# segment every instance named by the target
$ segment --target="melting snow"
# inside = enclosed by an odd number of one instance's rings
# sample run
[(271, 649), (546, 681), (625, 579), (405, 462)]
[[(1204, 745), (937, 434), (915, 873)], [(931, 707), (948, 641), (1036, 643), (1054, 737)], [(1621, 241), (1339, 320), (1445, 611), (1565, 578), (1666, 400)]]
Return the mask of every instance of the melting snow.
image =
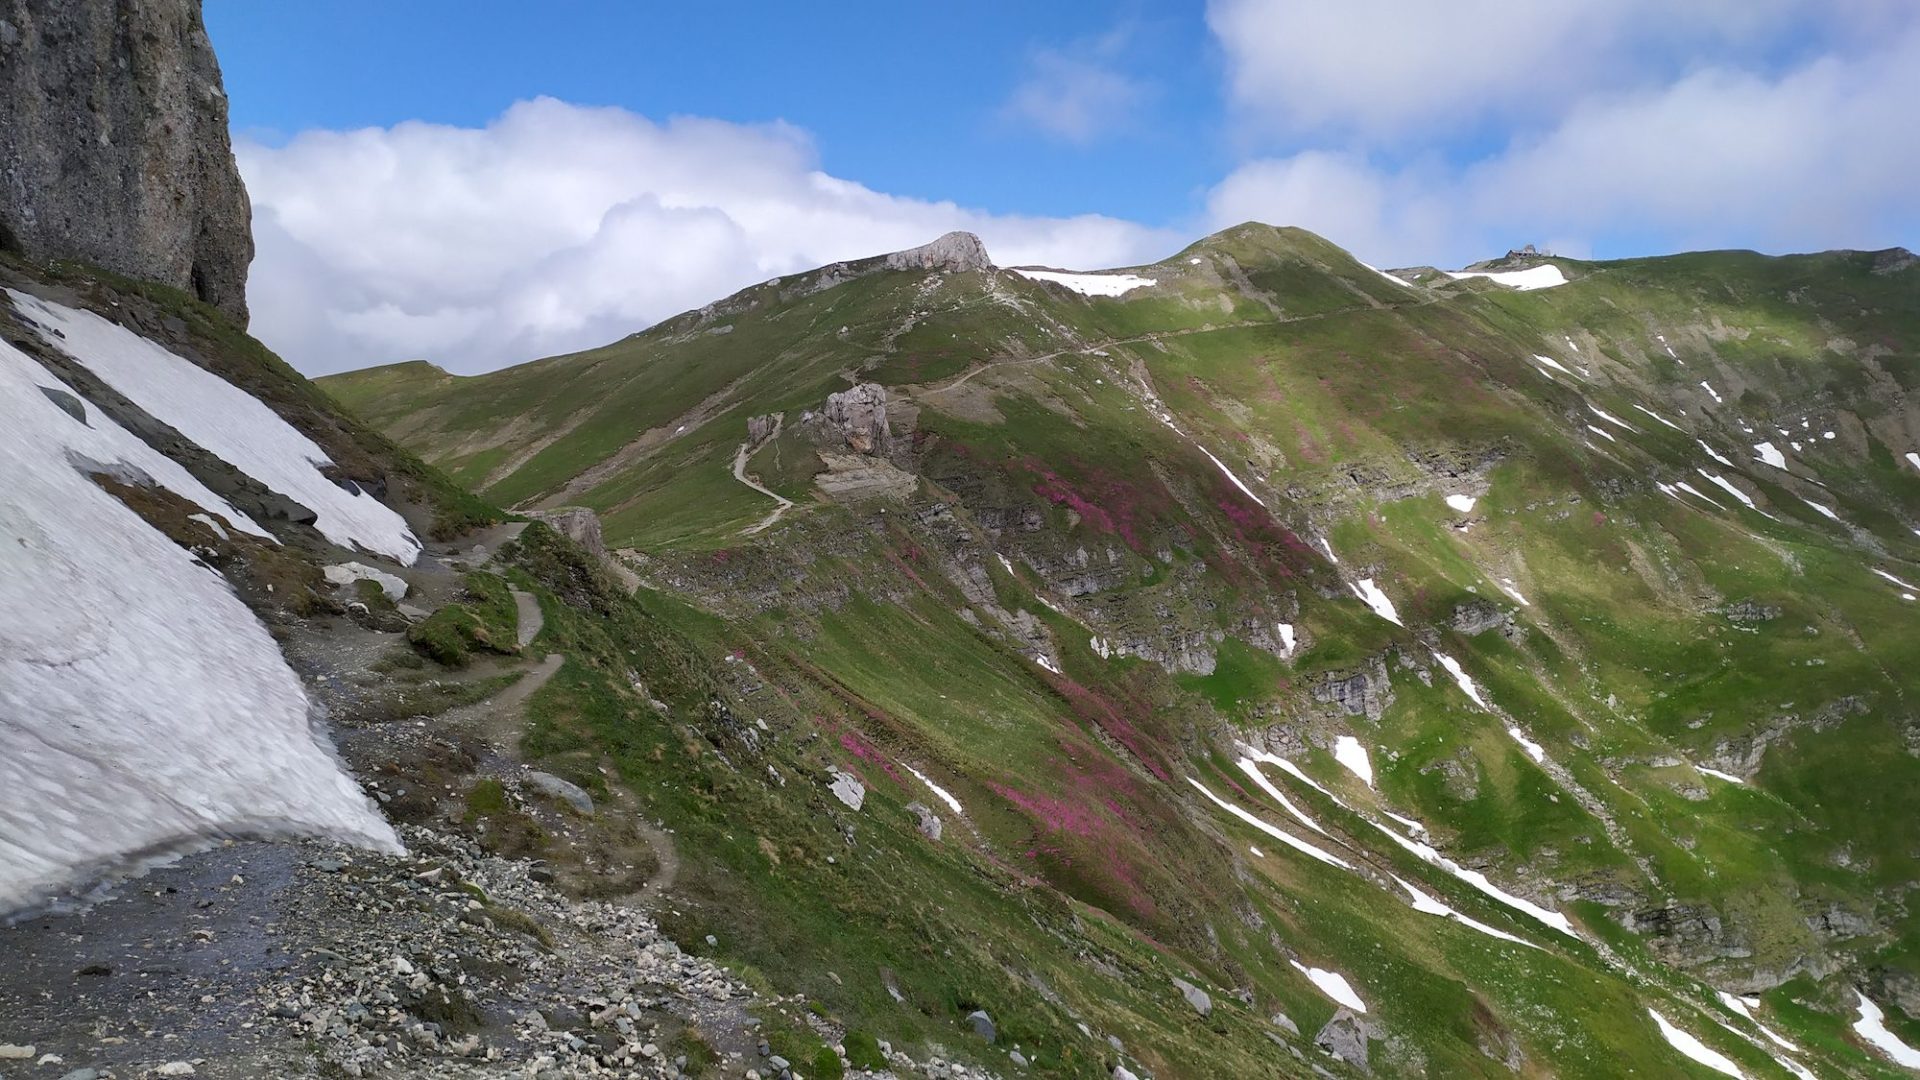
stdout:
[(1745, 780), (1735, 775), (1696, 764), (1694, 767), (1697, 772), (1728, 782), (1744, 786)]
[(1373, 774), (1368, 752), (1354, 737), (1342, 735), (1336, 739), (1334, 754), (1337, 761), (1358, 777), (1369, 787), (1373, 787)]
[(1904, 589), (1913, 590), (1920, 587), (1908, 583), (1886, 571), (1874, 567), (1873, 573), (1899, 586)]
[(1910, 452), (1906, 452), (1904, 455), (1909, 462), (1917, 468), (1920, 468), (1920, 453)]
[(188, 519), (202, 524), (212, 531), (222, 540), (229, 540), (230, 536), (225, 527), (217, 520), (207, 513), (197, 512), (188, 515)]
[(1277, 802), (1292, 816), (1313, 830), (1327, 836), (1331, 836), (1327, 831), (1289, 799), (1260, 772), (1257, 762), (1259, 758), (1250, 753), (1238, 759), (1236, 763), (1258, 786)]
[(1717, 474), (1708, 473), (1704, 470), (1695, 470), (1703, 477), (1725, 490), (1750, 509), (1758, 509), (1752, 499), (1742, 491)]
[(1708, 1047), (1691, 1034), (1673, 1025), (1656, 1010), (1649, 1009), (1648, 1013), (1655, 1020), (1667, 1042), (1689, 1059), (1729, 1076), (1744, 1079), (1744, 1074), (1732, 1060)]
[(1755, 456), (1764, 463), (1776, 468), (1784, 470), (1787, 466), (1787, 462), (1783, 454), (1770, 442), (1762, 442), (1754, 445)]
[(1010, 576), (1015, 574), (1014, 567), (1010, 560), (1003, 554), (996, 552), (996, 557), (1003, 568)]
[(345, 585), (362, 580), (375, 581), (388, 597), (395, 600), (403, 599), (408, 591), (408, 584), (398, 576), (355, 561), (326, 566), (323, 571), (326, 581), (337, 586)]
[(1545, 764), (1546, 757), (1543, 747), (1539, 744), (1529, 739), (1518, 726), (1510, 726), (1507, 730), (1509, 735), (1523, 746), (1529, 755), (1538, 763)]
[(1401, 847), (1428, 863), (1442, 869), (1493, 899), (1569, 936), (1578, 938), (1578, 933), (1566, 916), (1503, 890), (1496, 886), (1482, 873), (1463, 868), (1426, 843), (1404, 837), (1375, 822), (1369, 822)]
[(1195, 778), (1190, 777), (1188, 782), (1218, 806), (1284, 844), (1322, 862), (1351, 871), (1351, 865), (1335, 856), (1270, 824), (1257, 816), (1220, 798)]
[(1834, 440), (1836, 437), (1836, 433), (1829, 430), (1821, 433), (1821, 438), (1824, 440)]
[(1662, 424), (1674, 430), (1679, 431), (1683, 430), (1677, 425), (1660, 415), (1636, 403), (1632, 407)]
[(1362, 1014), (1367, 1013), (1367, 1007), (1343, 976), (1336, 972), (1305, 966), (1296, 961), (1289, 962), (1304, 975), (1325, 995), (1336, 1002)]
[(1391, 601), (1375, 584), (1372, 578), (1363, 578), (1352, 586), (1354, 592), (1360, 598), (1382, 618), (1397, 625), (1403, 625)]
[(1293, 625), (1285, 623), (1277, 623), (1276, 627), (1282, 641), (1286, 655), (1290, 656), (1295, 648), (1296, 636)]
[(957, 815), (964, 815), (964, 810), (958, 799), (934, 782), (922, 772), (910, 765), (905, 765), (908, 771), (918, 779)]
[(1698, 384), (1705, 389), (1717, 404), (1724, 403), (1721, 397), (1708, 382), (1703, 380)]
[(1389, 875), (1410, 894), (1412, 906), (1418, 912), (1446, 917), (1450, 917), (1475, 930), (1493, 937), (1534, 948), (1540, 947), (1531, 942), (1468, 917), (1425, 893), (1413, 885), (1395, 875)]
[(1534, 359), (1542, 364), (1569, 375), (1573, 375), (1574, 373), (1550, 357), (1543, 355), (1535, 354)]
[(1852, 1026), (1854, 1030), (1898, 1064), (1908, 1068), (1920, 1068), (1920, 1051), (1908, 1045), (1884, 1026), (1884, 1012), (1857, 990), (1859, 1017)]
[(1615, 437), (1606, 431), (1592, 424), (1586, 424), (1586, 428), (1606, 439), (1607, 441), (1617, 443)]
[(1831, 508), (1813, 501), (1802, 496), (1802, 501), (1819, 513), (1837, 522), (1842, 520), (1836, 511)]
[(1626, 422), (1604, 411), (1588, 402), (1588, 408), (1591, 412), (1604, 420), (1625, 430), (1637, 434), (1638, 430)]
[(1510, 596), (1523, 606), (1531, 606), (1529, 601), (1520, 593), (1511, 578), (1501, 578), (1499, 582), (1503, 590)]
[(1490, 711), (1490, 707), (1481, 695), (1474, 681), (1456, 660), (1435, 650), (1432, 655), (1448, 672), (1461, 690), (1481, 709)]
[(1328, 540), (1323, 537), (1318, 541), (1331, 563), (1338, 565), (1339, 561)]
[[(39, 391), (50, 382), (25, 355), (0, 342), (0, 475), (7, 478), (0, 511), (0, 669), (0, 910), (22, 906), (128, 855), (233, 832), (314, 832), (397, 852), (398, 838), (315, 735), (304, 690), (265, 628), (218, 576), (86, 477), (75, 467), (70, 451), (107, 465), (138, 457), (136, 440), (95, 412), (86, 428)], [(145, 472), (163, 472), (151, 459), (139, 462)]]
[(1731, 468), (1735, 467), (1733, 462), (1723, 456), (1702, 440), (1698, 439), (1696, 441), (1701, 447), (1712, 459), (1726, 467)]
[(1688, 482), (1680, 481), (1673, 485), (1678, 489), (1686, 492), (1718, 508), (1724, 509), (1721, 504), (1694, 488)]
[(1789, 1051), (1798, 1051), (1798, 1047), (1760, 1023), (1752, 1014), (1748, 1002), (1723, 991), (1717, 991), (1717, 997), (1726, 1006), (1753, 1024), (1765, 1037), (1777, 1045)]
[(1467, 513), (1472, 510), (1477, 501), (1475, 497), (1463, 495), (1447, 495), (1445, 501), (1447, 506), (1459, 513)]
[(1220, 460), (1204, 447), (1194, 443), (1238, 489), (1255, 503), (1264, 506), (1262, 500), (1245, 484)]
[(1048, 656), (1041, 654), (1036, 657), (1036, 663), (1044, 669), (1057, 675), (1062, 674), (1061, 670)]
[(1115, 297), (1138, 288), (1156, 285), (1155, 280), (1130, 274), (1079, 273), (1016, 269), (1014, 272), (1030, 279), (1051, 282), (1088, 296)]
[(1485, 278), (1496, 283), (1521, 291), (1530, 291), (1564, 285), (1568, 280), (1557, 265), (1545, 264), (1540, 266), (1524, 270), (1499, 272), (1451, 271), (1446, 272), (1449, 277), (1458, 280), (1470, 278)]
[(411, 565), (422, 547), (399, 515), (365, 492), (345, 489), (319, 471), (331, 462), (323, 450), (257, 399), (218, 376), (101, 317), (9, 290), (17, 309), (33, 324), (46, 342), (75, 359), (151, 415), (277, 493), (301, 503), (316, 514), (315, 528), (330, 541), (345, 547), (357, 546)]

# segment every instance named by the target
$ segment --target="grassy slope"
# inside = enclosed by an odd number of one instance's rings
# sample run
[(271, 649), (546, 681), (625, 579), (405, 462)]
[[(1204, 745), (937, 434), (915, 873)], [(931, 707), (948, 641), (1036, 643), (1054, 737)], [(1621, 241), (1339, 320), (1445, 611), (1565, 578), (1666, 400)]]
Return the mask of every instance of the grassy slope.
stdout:
[[(1106, 1044), (1079, 1034), (1074, 1015), (1168, 1074), (1287, 1067), (1258, 1033), (1277, 1008), (1312, 1033), (1332, 1010), (1286, 959), (1344, 971), (1392, 1036), (1388, 1072), (1505, 1073), (1481, 1048), (1509, 1040), (1559, 1075), (1671, 1074), (1686, 1067), (1660, 1043), (1640, 1007), (1671, 992), (1711, 1002), (1616, 911), (1564, 891), (1557, 903), (1618, 957), (1562, 941), (1393, 848), (1347, 809), (1272, 774), (1376, 869), (1389, 869), (1470, 915), (1548, 946), (1544, 953), (1501, 944), (1415, 912), (1373, 885), (1296, 856), (1190, 795), (1189, 772), (1245, 807), (1276, 810), (1220, 756), (1236, 727), (1351, 731), (1373, 750), (1378, 794), (1311, 749), (1301, 764), (1359, 807), (1377, 802), (1433, 827), (1452, 856), (1550, 899), (1569, 882), (1613, 882), (1637, 894), (1635, 909), (1701, 904), (1734, 928), (1753, 956), (1688, 960), (1690, 972), (1736, 984), (1818, 948), (1805, 920), (1828, 905), (1879, 915), (1895, 932), (1823, 947), (1861, 969), (1911, 963), (1917, 940), (1898, 907), (1914, 874), (1903, 825), (1916, 811), (1905, 703), (1913, 608), (1867, 569), (1877, 564), (1911, 580), (1920, 479), (1899, 464), (1913, 421), (1898, 395), (1916, 376), (1914, 275), (1873, 275), (1870, 255), (1770, 260), (1734, 252), (1612, 264), (1565, 263), (1576, 284), (1528, 295), (1477, 284), (1404, 290), (1306, 234), (1239, 228), (1143, 271), (1160, 282), (1123, 300), (1086, 299), (1006, 275), (882, 275), (723, 317), (724, 335), (683, 318), (625, 342), (479, 379), (450, 379), (409, 366), (327, 380), (338, 398), (507, 503), (543, 496), (648, 430), (706, 417), (577, 495), (629, 542), (673, 565), (688, 597), (644, 593), (637, 611), (602, 613), (608, 666), (628, 635), (672, 633), (691, 670), (747, 657), (777, 718), (776, 786), (637, 709), (608, 672), (557, 677), (535, 742), (614, 769), (673, 827), (701, 834), (688, 933), (749, 918), (794, 931), (721, 950), (884, 1035), (950, 1040), (975, 1003), (1008, 1020), (1043, 1068), (1092, 1073)], [(964, 523), (983, 512), (1031, 506), (1039, 531), (951, 534), (823, 505), (751, 544), (732, 535), (767, 511), (724, 472), (748, 417), (818, 402), (859, 366), (921, 405), (912, 460), (930, 484), (917, 502), (956, 507)], [(1847, 977), (1797, 979), (1768, 995), (1768, 1019), (1798, 1041), (1862, 1074), (1881, 1068), (1849, 1043)], [(1156, 664), (1099, 658), (1097, 633), (1169, 622), (1222, 636), (1212, 674), (1169, 675)], [(955, 617), (980, 610), (954, 572), (978, 564), (995, 603), (1040, 617), (1058, 644), (1063, 674), (1042, 673), (988, 623)], [(1309, 692), (1319, 680), (1386, 657), (1396, 701), (1377, 722), (1329, 717)], [(1782, 719), (1786, 732), (1749, 786), (1700, 778), (1687, 766)], [(932, 801), (893, 765), (910, 762), (953, 790), (969, 808), (932, 846), (913, 833), (906, 802)], [(1742, 427), (1818, 418), (1790, 480), (1752, 461)], [(1071, 599), (1044, 572), (1078, 549), (1110, 561), (1129, 583)], [(1143, 373), (1183, 430), (1262, 491), (1263, 508), (1170, 428), (1149, 420), (1134, 380)], [(860, 771), (873, 789), (856, 819), (827, 806), (817, 779), (828, 761)], [(1525, 631), (1513, 638), (1446, 629), (1463, 601), (1486, 597), (1510, 611)], [(1045, 363), (1001, 364), (976, 379), (997, 420), (930, 392), (975, 364), (1065, 352)], [(1758, 1076), (1777, 1065), (1668, 998), (1660, 1008)], [(1339, 574), (1373, 577), (1414, 632), (1399, 631), (1346, 598)], [(1436, 647), (1461, 661), (1504, 716), (1476, 709), (1430, 658)], [(1309, 643), (1283, 661), (1246, 638), (1253, 625), (1295, 623)], [(1208, 985), (1221, 1007), (1202, 1024), (1165, 981), (1177, 972)], [(1736, 507), (1695, 472), (1702, 465), (1747, 485), (1774, 518)], [(671, 702), (686, 732), (725, 729), (699, 692)], [(1469, 530), (1438, 499), (1445, 484), (1480, 496)], [(1714, 609), (1748, 599), (1782, 610), (1751, 628)], [(808, 468), (755, 469), (792, 497), (806, 496)], [(1503, 732), (1518, 723), (1565, 772), (1539, 767)], [(1674, 500), (1651, 485), (1686, 478), (1725, 505)], [(1437, 455), (1468, 474), (1446, 481), (1408, 453)], [(1866, 534), (1854, 534), (1806, 508), (1816, 496)], [(877, 983), (883, 967), (909, 987), (897, 1008)], [(1301, 538), (1326, 536), (1342, 557), (1336, 571)], [(1528, 358), (1542, 352), (1589, 377), (1550, 373)], [(1849, 696), (1859, 707), (1816, 722), (1820, 710)], [(1633, 409), (1638, 403), (1684, 426), (1684, 435)], [(1512, 578), (1531, 606), (1509, 601), (1498, 580)], [(1714, 464), (1696, 436), (1743, 466)], [(1255, 1001), (1245, 1010), (1224, 992), (1239, 986)]]

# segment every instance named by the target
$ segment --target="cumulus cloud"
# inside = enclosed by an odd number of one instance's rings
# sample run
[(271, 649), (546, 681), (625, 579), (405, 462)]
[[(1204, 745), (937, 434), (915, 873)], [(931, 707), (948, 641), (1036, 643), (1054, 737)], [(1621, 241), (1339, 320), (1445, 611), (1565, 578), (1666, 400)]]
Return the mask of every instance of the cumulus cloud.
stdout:
[(249, 288), (255, 332), (303, 371), (316, 374), (421, 357), (457, 372), (473, 372), (602, 343), (769, 277), (916, 245), (954, 228), (978, 232), (1003, 265), (1107, 266), (1145, 261), (1178, 246), (1177, 236), (1098, 215), (1052, 218), (997, 215), (940, 202), (892, 196), (824, 173), (807, 133), (784, 124), (746, 125), (686, 117), (658, 123), (624, 110), (538, 99), (517, 104), (482, 129), (418, 123), (346, 132), (309, 131), (278, 147), (241, 140), (235, 149), (254, 204), (257, 253)]
[(1444, 4), (1383, 0), (1352, 0), (1334, 5), (1307, 0), (1211, 0), (1206, 17), (1226, 60), (1229, 96), (1255, 131), (1332, 136), (1346, 143), (1380, 144), (1555, 117), (1572, 104), (1598, 93), (1625, 92), (1659, 85), (1706, 64), (1748, 65), (1801, 51), (1855, 47), (1910, 21), (1912, 5), (1905, 0), (1566, 0), (1517, 4), (1509, 0), (1453, 0)]
[(1216, 225), (1251, 218), (1287, 222), (1324, 232), (1372, 262), (1458, 264), (1532, 240), (1578, 249), (1601, 240), (1650, 242), (1658, 249), (1734, 246), (1781, 250), (1887, 246), (1901, 241), (1920, 219), (1920, 192), (1910, 182), (1920, 164), (1920, 132), (1907, 116), (1920, 96), (1920, 26), (1915, 24), (1862, 51), (1819, 55), (1770, 76), (1736, 66), (1706, 66), (1659, 86), (1581, 97), (1536, 131), (1521, 133), (1491, 153), (1458, 161), (1437, 152), (1394, 161), (1360, 150), (1310, 150), (1245, 162), (1210, 192), (1207, 213)]

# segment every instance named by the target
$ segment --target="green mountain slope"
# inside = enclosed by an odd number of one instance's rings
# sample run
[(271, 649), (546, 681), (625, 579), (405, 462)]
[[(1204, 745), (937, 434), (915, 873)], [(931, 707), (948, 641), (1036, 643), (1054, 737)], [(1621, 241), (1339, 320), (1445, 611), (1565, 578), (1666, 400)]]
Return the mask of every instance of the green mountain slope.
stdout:
[[(502, 506), (590, 506), (642, 587), (629, 599), (535, 529), (522, 572), (560, 608), (570, 665), (538, 694), (526, 748), (563, 775), (620, 777), (689, 842), (682, 941), (716, 930), (721, 954), (885, 1037), (963, 1043), (968, 1012), (985, 1007), (1038, 1072), (1093, 1076), (1120, 1062), (1161, 1075), (1290, 1075), (1317, 1066), (1385, 1075), (1720, 1075), (1703, 1057), (1750, 1076), (1903, 1074), (1851, 1027), (1864, 992), (1909, 1043), (1920, 1043), (1920, 927), (1913, 922), (1920, 582), (1920, 270), (1903, 251), (1771, 258), (1727, 252), (1605, 263), (1552, 259), (1569, 283), (1530, 291), (1427, 272), (1388, 278), (1310, 233), (1245, 224), (1127, 275), (1152, 281), (1107, 297), (965, 260), (870, 260), (776, 280), (600, 349), (465, 379), (412, 363), (320, 380), (335, 400)], [(1208, 1009), (1191, 1007), (1174, 978), (1207, 992)], [(650, 692), (685, 736), (663, 737)], [(1665, 1024), (1709, 1047), (1687, 1056)]]

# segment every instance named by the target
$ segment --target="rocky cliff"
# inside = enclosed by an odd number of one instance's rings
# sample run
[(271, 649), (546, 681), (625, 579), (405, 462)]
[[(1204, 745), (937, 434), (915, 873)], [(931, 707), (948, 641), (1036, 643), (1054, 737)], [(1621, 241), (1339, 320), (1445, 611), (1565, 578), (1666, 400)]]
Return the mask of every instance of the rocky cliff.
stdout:
[(75, 259), (122, 274), (184, 288), (245, 324), (245, 275), (253, 254), (249, 202), (232, 155), (222, 78), (195, 0), (0, 0), (0, 245), (35, 258)]

